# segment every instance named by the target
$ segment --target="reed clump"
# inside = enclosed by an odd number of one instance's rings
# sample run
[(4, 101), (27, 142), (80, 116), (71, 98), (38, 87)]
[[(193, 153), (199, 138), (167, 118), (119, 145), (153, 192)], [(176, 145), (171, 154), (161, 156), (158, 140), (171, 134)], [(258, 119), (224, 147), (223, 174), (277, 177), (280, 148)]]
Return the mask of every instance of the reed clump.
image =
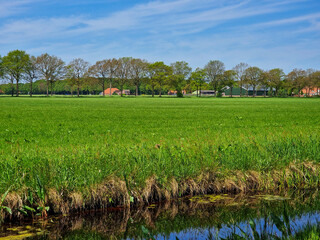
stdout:
[[(275, 193), (292, 190), (315, 189), (319, 187), (319, 181), (320, 165), (307, 162), (305, 163), (293, 163), (284, 169), (280, 170), (274, 170), (270, 172), (258, 173), (254, 171), (243, 172), (239, 171), (234, 171), (230, 172), (226, 175), (202, 174), (194, 179), (183, 180), (179, 182), (173, 178), (168, 182), (168, 185), (163, 185), (153, 177), (147, 179), (144, 188), (130, 189), (126, 182), (116, 178), (107, 180), (102, 184), (96, 185), (91, 187), (86, 194), (79, 192), (71, 192), (59, 193), (55, 190), (51, 189), (48, 191), (48, 195), (44, 204), (50, 207), (50, 212), (64, 214), (92, 209), (97, 209), (115, 207), (127, 208), (148, 205), (158, 202), (166, 202), (180, 197), (210, 194), (267, 193)], [(3, 202), (13, 210), (13, 215), (3, 212), (1, 217), (6, 218), (10, 217), (21, 218), (23, 216), (19, 210), (25, 206), (29, 206), (33, 209), (37, 209), (39, 202), (35, 199), (32, 205), (26, 193), (9, 193)]]

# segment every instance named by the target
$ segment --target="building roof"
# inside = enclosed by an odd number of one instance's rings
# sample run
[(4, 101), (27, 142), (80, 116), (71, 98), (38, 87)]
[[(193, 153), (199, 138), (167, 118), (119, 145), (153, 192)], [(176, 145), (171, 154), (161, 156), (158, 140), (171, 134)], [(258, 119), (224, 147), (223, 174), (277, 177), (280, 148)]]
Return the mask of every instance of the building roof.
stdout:
[[(120, 92), (120, 90), (116, 88), (111, 88), (111, 94), (111, 95), (115, 93), (116, 92)], [(107, 95), (109, 95), (110, 93), (110, 88), (108, 88), (104, 90), (104, 94)]]
[[(213, 94), (216, 92), (213, 90), (200, 90), (202, 91), (198, 90), (199, 94), (201, 91), (201, 94), (205, 93), (203, 94), (210, 94), (208, 93)], [(191, 93), (193, 94), (197, 94), (197, 90), (193, 92)]]

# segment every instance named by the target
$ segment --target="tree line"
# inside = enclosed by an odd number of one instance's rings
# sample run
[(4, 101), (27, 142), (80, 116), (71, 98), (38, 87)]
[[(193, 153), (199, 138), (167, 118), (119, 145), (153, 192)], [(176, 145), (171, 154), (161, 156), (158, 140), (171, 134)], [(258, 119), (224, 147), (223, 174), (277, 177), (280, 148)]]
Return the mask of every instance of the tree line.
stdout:
[(240, 88), (240, 96), (244, 95), (242, 89), (246, 90), (247, 95), (250, 88), (255, 97), (257, 89), (262, 89), (265, 95), (276, 96), (286, 96), (301, 95), (301, 91), (305, 88), (309, 91), (315, 89), (318, 96), (320, 85), (320, 72), (312, 69), (294, 69), (286, 75), (282, 69), (278, 68), (265, 71), (255, 66), (250, 66), (245, 63), (239, 63), (232, 69), (226, 71), (224, 63), (218, 60), (211, 60), (202, 68), (192, 69), (186, 61), (178, 61), (168, 65), (160, 61), (151, 63), (139, 58), (126, 57), (101, 60), (92, 65), (79, 57), (67, 64), (60, 58), (46, 53), (39, 56), (32, 56), (21, 50), (15, 50), (0, 58), (0, 79), (4, 80), (9, 87), (12, 95), (19, 96), (20, 92), (19, 88), (28, 86), (28, 93), (32, 96), (35, 84), (37, 88), (36, 92), (44, 92), (48, 96), (54, 94), (55, 87), (60, 86), (60, 92), (80, 95), (81, 91), (95, 94), (101, 92), (105, 96), (105, 89), (116, 86), (120, 89), (122, 97), (124, 87), (131, 87), (137, 97), (142, 88), (144, 93), (151, 94), (153, 98), (157, 93), (160, 98), (164, 91), (171, 91), (179, 97), (183, 97), (183, 93), (190, 93), (196, 90), (197, 96), (201, 96), (201, 90), (208, 89), (213, 89), (217, 97), (227, 88), (232, 92), (235, 87)]

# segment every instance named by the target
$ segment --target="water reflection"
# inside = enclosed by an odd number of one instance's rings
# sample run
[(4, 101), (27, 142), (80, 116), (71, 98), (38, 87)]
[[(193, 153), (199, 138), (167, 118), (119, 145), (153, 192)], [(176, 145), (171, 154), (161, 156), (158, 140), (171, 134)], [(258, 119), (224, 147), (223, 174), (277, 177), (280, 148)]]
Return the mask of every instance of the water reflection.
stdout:
[(318, 191), (309, 191), (311, 192), (294, 193), (280, 196), (272, 195), (244, 196), (240, 195), (234, 196), (223, 195), (198, 197), (181, 199), (177, 201), (164, 203), (134, 210), (124, 209), (111, 209), (107, 212), (91, 212), (68, 216), (57, 217), (43, 221), (28, 222), (21, 226), (2, 226), (0, 233), (0, 239), (6, 235), (6, 239), (22, 239), (28, 237), (27, 239), (154, 239), (262, 239), (307, 239), (313, 236), (318, 240), (320, 235), (320, 229), (318, 225), (320, 221), (320, 197)]

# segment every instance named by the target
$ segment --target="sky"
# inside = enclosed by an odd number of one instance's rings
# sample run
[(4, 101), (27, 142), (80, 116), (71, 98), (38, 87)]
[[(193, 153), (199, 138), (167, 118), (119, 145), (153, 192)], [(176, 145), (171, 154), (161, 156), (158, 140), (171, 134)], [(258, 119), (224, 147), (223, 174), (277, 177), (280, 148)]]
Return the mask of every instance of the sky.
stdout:
[(15, 49), (24, 50), (29, 54), (37, 56), (43, 53), (48, 53), (60, 57), (67, 63), (75, 58), (82, 58), (94, 65), (97, 60), (130, 56), (144, 59), (151, 62), (158, 61), (163, 61), (167, 64), (177, 61), (187, 61), (192, 68), (203, 67), (209, 60), (219, 60), (225, 63), (226, 69), (230, 69), (240, 62), (245, 62), (252, 66), (257, 66), (265, 70), (280, 67), (287, 73), (295, 68), (309, 68), (320, 69), (320, 0), (136, 0), (6, 0), (0, 0), (0, 55), (2, 56)]

